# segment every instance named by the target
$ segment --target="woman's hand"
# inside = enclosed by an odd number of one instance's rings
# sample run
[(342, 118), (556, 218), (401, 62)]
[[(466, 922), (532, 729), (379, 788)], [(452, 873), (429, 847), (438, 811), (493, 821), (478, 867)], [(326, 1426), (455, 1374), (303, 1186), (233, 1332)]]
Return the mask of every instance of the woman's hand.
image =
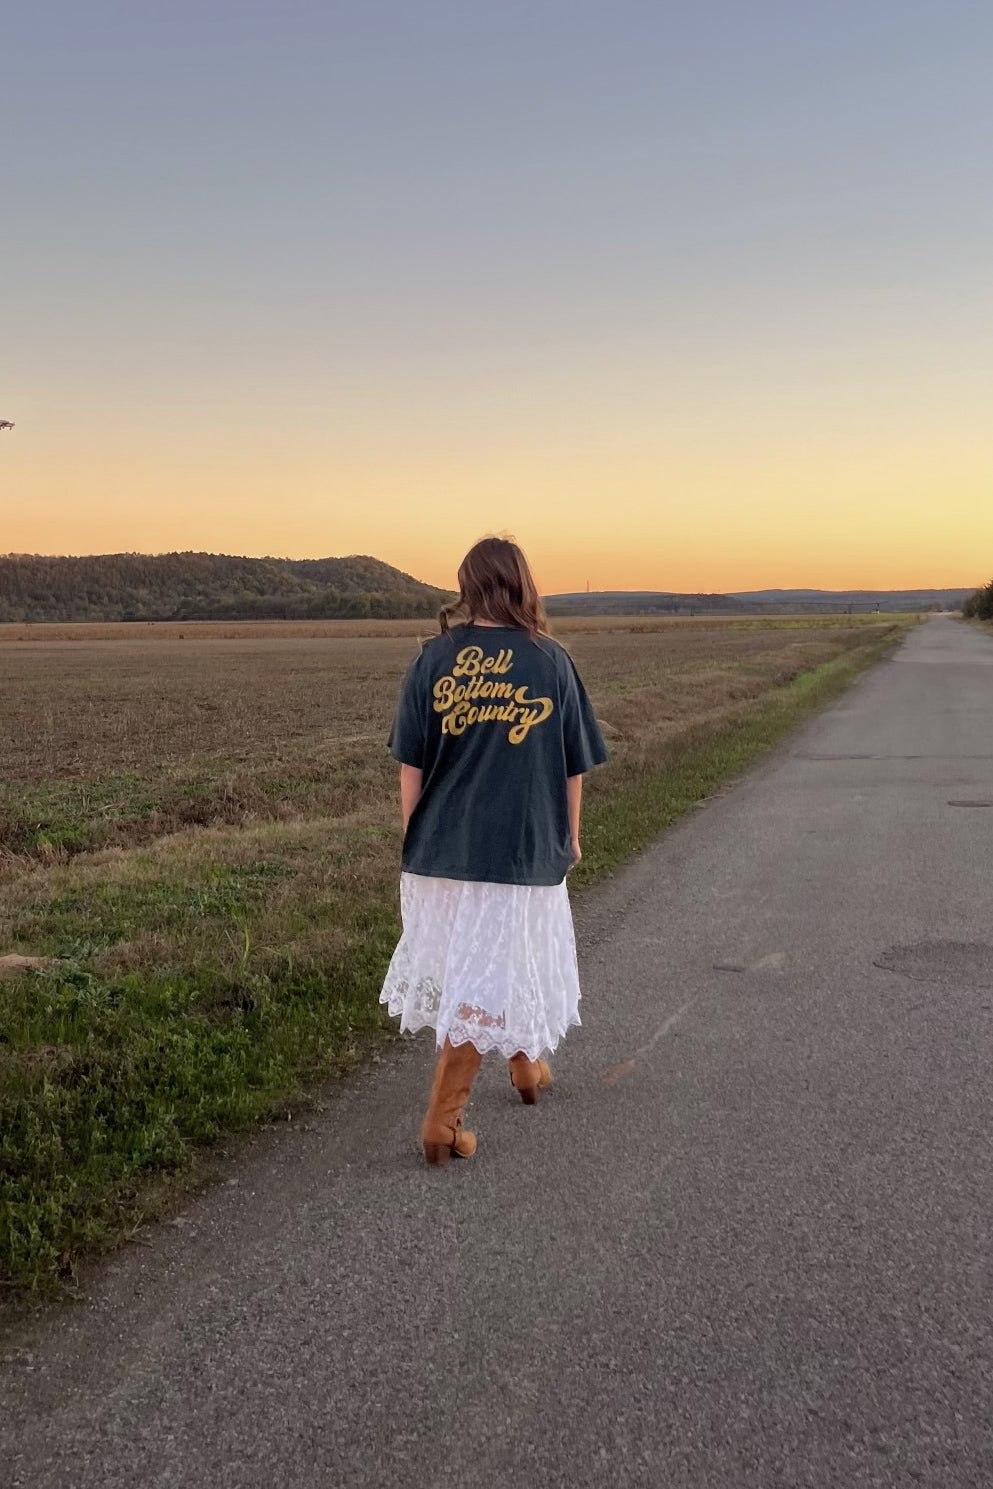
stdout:
[(567, 778), (568, 813), (571, 842), (572, 860), (570, 868), (579, 863), (582, 857), (579, 839), (581, 811), (583, 778), (581, 774)]
[(410, 817), (421, 793), (422, 783), (422, 769), (405, 764), (400, 765), (400, 798), (402, 829), (405, 834), (408, 826)]

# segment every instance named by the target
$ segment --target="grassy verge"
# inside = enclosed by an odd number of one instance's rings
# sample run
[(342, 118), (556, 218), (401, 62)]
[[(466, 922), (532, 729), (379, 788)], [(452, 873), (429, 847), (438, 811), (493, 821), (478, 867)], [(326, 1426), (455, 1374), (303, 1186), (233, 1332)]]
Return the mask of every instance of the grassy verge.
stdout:
[[(391, 768), (361, 736), (338, 779), (323, 786), (312, 815), (283, 817), (297, 795), (311, 801), (315, 753), (310, 743), (285, 761), (286, 779), (270, 818), (212, 816), (208, 827), (177, 829), (149, 842), (138, 823), (154, 805), (146, 773), (136, 773), (134, 795), (87, 790), (73, 806), (72, 829), (90, 843), (114, 802), (116, 836), (95, 852), (58, 839), (58, 810), (45, 817), (46, 841), (19, 857), (5, 880), (0, 913), (0, 949), (48, 959), (47, 965), (0, 982), (0, 1282), (12, 1293), (50, 1292), (73, 1281), (80, 1258), (109, 1246), (170, 1202), (170, 1185), (187, 1183), (213, 1142), (275, 1113), (291, 1111), (323, 1075), (347, 1068), (385, 1028), (376, 994), (398, 930), (395, 883), (398, 848)], [(611, 767), (590, 780), (578, 890), (604, 876), (894, 647), (910, 622), (886, 622), (844, 636), (780, 638), (768, 654), (736, 631), (720, 643), (740, 647), (727, 659), (711, 651), (684, 659), (696, 631), (671, 656), (650, 636), (622, 636), (603, 656), (596, 696), (621, 733)], [(257, 771), (273, 776), (271, 747), (265, 740)], [(813, 646), (844, 648), (815, 666)]]
[(398, 932), (395, 906), (361, 870), (366, 828), (358, 826), (349, 850), (329, 855), (320, 821), (201, 834), (194, 851), (179, 837), (104, 865), (99, 884), (86, 883), (80, 863), (47, 873), (42, 894), (23, 894), (14, 924), (15, 941), (52, 962), (0, 985), (0, 1278), (8, 1285), (42, 1290), (73, 1278), (79, 1258), (112, 1243), (168, 1201), (168, 1186), (147, 1186), (150, 1178), (187, 1175), (200, 1149), (269, 1115), (290, 1114), (303, 1092), (320, 1076), (349, 1068), (368, 1039), (386, 1028), (374, 994)]

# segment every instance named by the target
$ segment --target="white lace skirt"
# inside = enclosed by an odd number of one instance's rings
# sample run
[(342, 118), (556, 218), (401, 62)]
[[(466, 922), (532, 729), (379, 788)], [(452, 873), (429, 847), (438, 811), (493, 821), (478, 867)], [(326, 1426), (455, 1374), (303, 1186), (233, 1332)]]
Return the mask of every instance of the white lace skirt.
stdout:
[(494, 1049), (507, 1058), (522, 1050), (533, 1060), (551, 1052), (570, 1026), (579, 1024), (580, 992), (573, 925), (566, 884), (535, 886), (466, 881), (402, 873), (400, 883), (403, 932), (390, 964), (380, 999), (408, 1032), (427, 1026), (435, 1028), (437, 1044), (471, 1042), (482, 1054)]

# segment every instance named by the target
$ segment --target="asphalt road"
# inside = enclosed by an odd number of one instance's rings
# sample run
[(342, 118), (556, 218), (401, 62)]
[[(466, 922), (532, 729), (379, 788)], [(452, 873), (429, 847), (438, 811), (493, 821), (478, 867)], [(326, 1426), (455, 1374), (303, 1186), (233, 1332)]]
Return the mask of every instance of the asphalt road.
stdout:
[(310, 1131), (262, 1136), (236, 1173), (98, 1272), (88, 1302), (49, 1319), (0, 1371), (0, 1480), (30, 1489), (388, 1486), (763, 1486), (990, 1486), (993, 1482), (993, 1279), (987, 1230), (993, 1186), (993, 642), (950, 619), (935, 619), (731, 792), (693, 814), (580, 908), (585, 1023), (559, 1051), (554, 1093), (535, 1110), (518, 1104), (499, 1065), (485, 1063), (470, 1114), (481, 1145), (474, 1162), (425, 1171), (415, 1143), (431, 1053), (420, 1041), (345, 1085)]

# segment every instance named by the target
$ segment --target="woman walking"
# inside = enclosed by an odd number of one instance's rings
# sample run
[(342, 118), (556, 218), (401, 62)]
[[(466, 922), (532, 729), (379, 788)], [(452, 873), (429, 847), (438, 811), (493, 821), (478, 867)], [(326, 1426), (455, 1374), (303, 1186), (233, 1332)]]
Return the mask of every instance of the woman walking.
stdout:
[(565, 873), (578, 861), (582, 776), (608, 754), (582, 683), (568, 654), (550, 638), (537, 588), (522, 549), (507, 539), (486, 538), (472, 548), (458, 569), (459, 599), (440, 613), (440, 634), (425, 644), (406, 676), (388, 745), (400, 765), (400, 791), (404, 836), (401, 881), (402, 935), (392, 959), (380, 999), (408, 1031), (430, 1026), (436, 1030), (437, 1060), (421, 1137), (428, 1164), (474, 1154), (476, 1138), (462, 1128), (462, 1113), (483, 1054), (494, 1051), (508, 1060), (512, 1083), (529, 1106), (552, 1081), (546, 1058), (570, 1026), (579, 1023), (580, 990)]

